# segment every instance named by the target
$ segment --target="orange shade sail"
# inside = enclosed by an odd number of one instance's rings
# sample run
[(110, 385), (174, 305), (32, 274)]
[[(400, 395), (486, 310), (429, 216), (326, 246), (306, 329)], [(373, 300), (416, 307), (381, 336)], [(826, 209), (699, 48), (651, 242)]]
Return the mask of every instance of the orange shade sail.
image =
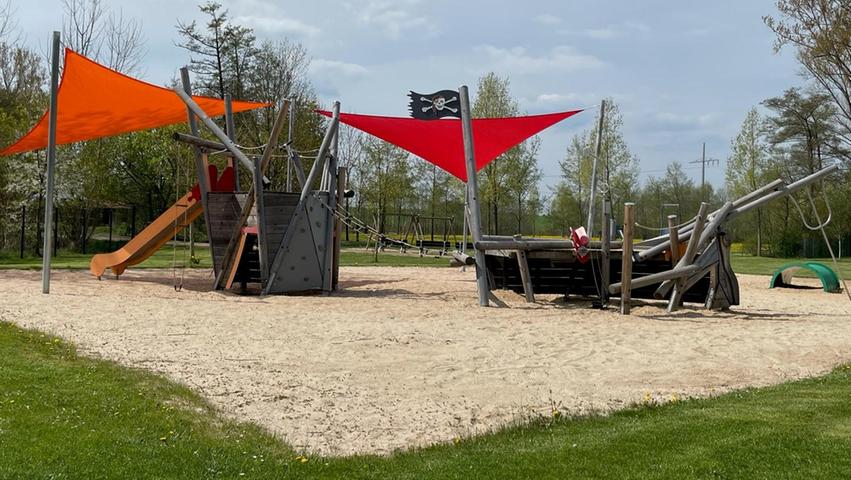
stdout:
[[(172, 90), (135, 79), (105, 67), (71, 50), (66, 48), (64, 69), (58, 92), (56, 143), (61, 145), (186, 122), (187, 118), (187, 107)], [(46, 148), (48, 141), (48, 114), (46, 111), (37, 124), (23, 137), (13, 144), (0, 151), (0, 156)], [(225, 108), (223, 100), (195, 95), (193, 98), (210, 117), (224, 115)], [(269, 106), (263, 103), (232, 101), (233, 112), (239, 112)]]

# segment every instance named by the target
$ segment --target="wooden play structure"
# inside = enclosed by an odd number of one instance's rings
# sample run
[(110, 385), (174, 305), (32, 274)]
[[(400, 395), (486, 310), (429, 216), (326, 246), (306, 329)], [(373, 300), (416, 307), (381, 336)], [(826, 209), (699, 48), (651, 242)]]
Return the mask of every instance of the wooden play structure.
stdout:
[[(45, 231), (52, 229), (56, 145), (179, 123), (188, 119), (190, 134), (176, 134), (175, 139), (192, 147), (198, 184), (160, 217), (116, 252), (93, 256), (90, 272), (99, 278), (108, 270), (117, 275), (147, 258), (203, 213), (213, 261), (214, 289), (248, 288), (252, 283), (263, 295), (336, 289), (342, 224), (370, 230), (339, 207), (340, 194), (346, 191), (346, 170), (338, 166), (337, 149), (339, 123), (344, 123), (396, 145), (432, 163), (466, 183), (464, 236), (460, 250), (452, 255), (456, 265), (475, 266), (479, 306), (501, 305), (493, 290), (508, 289), (523, 293), (528, 302), (535, 302), (535, 293), (551, 293), (594, 298), (596, 307), (607, 307), (610, 296), (620, 295), (622, 313), (629, 313), (631, 298), (666, 300), (670, 312), (685, 302), (702, 303), (707, 309), (725, 309), (740, 302), (738, 284), (730, 265), (730, 242), (724, 228), (727, 222), (772, 201), (806, 190), (817, 222), (810, 226), (795, 201), (807, 229), (824, 231), (832, 213), (822, 223), (808, 187), (839, 170), (834, 164), (787, 185), (780, 179), (710, 212), (708, 204), (702, 204), (696, 216), (680, 224), (675, 216), (669, 217), (666, 234), (634, 242), (634, 204), (625, 204), (622, 238), (616, 240), (610, 196), (603, 198), (599, 240), (594, 238), (597, 176), (605, 102), (600, 107), (586, 226), (573, 230), (568, 240), (482, 235), (477, 172), (513, 146), (582, 110), (506, 118), (472, 119), (467, 86), (425, 94), (411, 92), (411, 119), (342, 113), (337, 101), (331, 111), (316, 111), (329, 119), (317, 156), (307, 172), (290, 138), (281, 146), (277, 141), (288, 119), (290, 136), (293, 130), (292, 106), (288, 101), (281, 107), (261, 156), (248, 157), (236, 143), (232, 113), (270, 106), (265, 104), (192, 96), (187, 68), (181, 70), (182, 86), (170, 90), (127, 77), (66, 49), (61, 96), (59, 89), (59, 34), (55, 31), (52, 55), (50, 110), (30, 132), (0, 155), (47, 147)], [(296, 182), (288, 170), (285, 189), (272, 191), (266, 175), (270, 161), (279, 148), (286, 151)], [(423, 239), (420, 217), (412, 216), (404, 238), (393, 244), (424, 250), (438, 247)], [(49, 292), (52, 235), (44, 235), (43, 292)], [(207, 161), (210, 154), (225, 152), (229, 161), (221, 176)], [(239, 168), (251, 173), (250, 189), (240, 191)], [(199, 121), (218, 141), (201, 138)], [(227, 133), (209, 117), (224, 115)], [(444, 219), (444, 237), (438, 248), (445, 253), (449, 239)], [(376, 231), (376, 245), (390, 240)], [(473, 243), (466, 243), (468, 226)]]

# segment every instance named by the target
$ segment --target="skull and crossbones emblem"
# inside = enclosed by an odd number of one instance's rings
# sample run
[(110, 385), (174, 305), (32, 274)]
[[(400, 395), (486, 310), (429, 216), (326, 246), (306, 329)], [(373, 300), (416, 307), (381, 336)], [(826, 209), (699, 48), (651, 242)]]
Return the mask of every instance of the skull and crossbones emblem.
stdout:
[(454, 96), (447, 101), (443, 95), (439, 95), (432, 98), (428, 98), (423, 96), (419, 97), (421, 101), (429, 103), (431, 105), (422, 107), (422, 112), (424, 113), (433, 110), (437, 113), (445, 109), (453, 113), (457, 113), (459, 109), (451, 107), (447, 104), (458, 100), (456, 96)]

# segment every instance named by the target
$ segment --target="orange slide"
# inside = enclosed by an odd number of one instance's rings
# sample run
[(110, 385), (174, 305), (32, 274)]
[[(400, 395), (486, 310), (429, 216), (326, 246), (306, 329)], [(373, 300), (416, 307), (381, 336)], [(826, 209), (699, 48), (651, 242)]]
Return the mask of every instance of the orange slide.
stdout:
[(90, 272), (95, 276), (100, 277), (109, 267), (115, 275), (121, 275), (127, 267), (141, 263), (148, 258), (166, 243), (173, 238), (176, 233), (182, 230), (203, 213), (202, 203), (196, 199), (194, 192), (190, 191), (143, 230), (115, 252), (94, 255), (90, 263)]
[[(200, 199), (200, 190), (197, 183), (194, 188), (118, 250), (114, 252), (94, 255), (90, 262), (90, 272), (99, 279), (108, 268), (116, 275), (121, 275), (127, 267), (139, 264), (151, 256), (160, 248), (173, 238), (175, 234), (187, 227), (203, 213), (203, 205)], [(228, 166), (219, 178), (217, 174), (217, 169), (215, 165), (207, 165), (211, 191), (226, 192), (234, 191), (235, 184), (233, 168)]]

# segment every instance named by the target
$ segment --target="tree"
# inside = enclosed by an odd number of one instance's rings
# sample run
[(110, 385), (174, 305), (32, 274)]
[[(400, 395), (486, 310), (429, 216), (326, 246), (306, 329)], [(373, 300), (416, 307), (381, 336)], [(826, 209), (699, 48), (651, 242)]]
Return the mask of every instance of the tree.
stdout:
[(201, 12), (210, 17), (203, 30), (199, 29), (196, 20), (189, 23), (178, 22), (178, 34), (185, 39), (178, 46), (188, 51), (192, 54), (190, 69), (199, 76), (198, 83), (206, 93), (215, 95), (222, 99), (226, 91), (225, 78), (226, 48), (228, 26), (227, 21), (227, 11), (221, 11), (221, 4), (209, 1), (199, 7)]
[[(519, 225), (521, 219), (524, 200), (529, 198), (527, 189), (533, 184), (535, 189), (541, 173), (537, 165), (537, 144), (534, 140), (525, 142), (512, 148), (490, 163), (482, 170), (484, 181), (481, 187), (481, 198), (488, 206), (488, 213), (485, 217), (488, 232), (500, 234), (501, 208), (513, 204), (518, 206), (516, 213)], [(500, 77), (491, 71), (479, 79), (476, 98), (472, 108), (473, 118), (489, 118), (518, 116), (519, 112), (518, 102), (510, 96), (510, 79)]]
[(834, 124), (835, 108), (826, 94), (815, 91), (802, 91), (797, 88), (790, 88), (781, 96), (767, 99), (762, 104), (773, 113), (766, 118), (765, 125), (769, 144), (776, 149), (784, 149), (789, 153), (792, 163), (786, 165), (789, 178), (810, 174), (824, 167), (827, 160), (847, 157), (847, 149), (842, 145)]
[(764, 22), (776, 35), (775, 52), (788, 45), (796, 49), (798, 59), (807, 71), (832, 99), (840, 114), (838, 119), (841, 127), (841, 137), (846, 145), (851, 145), (851, 47), (851, 4), (846, 0), (778, 0), (777, 5), (779, 13), (778, 17), (764, 16)]
[[(762, 121), (756, 108), (752, 108), (747, 114), (739, 132), (731, 143), (731, 152), (727, 162), (725, 177), (725, 183), (728, 194), (732, 197), (740, 197), (755, 190), (765, 183), (768, 161), (766, 148), (761, 139)], [(762, 209), (756, 209), (756, 256), (762, 256)]]
[(377, 227), (380, 232), (386, 232), (387, 214), (395, 211), (402, 214), (405, 204), (413, 199), (413, 180), (408, 159), (408, 153), (394, 145), (372, 137), (363, 138), (362, 146), (364, 155), (361, 169), (358, 202), (358, 210), (365, 208), (371, 209), (377, 220)]
[[(599, 199), (606, 195), (610, 196), (613, 203), (613, 215), (617, 214), (623, 203), (632, 196), (637, 186), (639, 170), (637, 157), (631, 153), (621, 131), (623, 124), (622, 116), (616, 103), (610, 99), (606, 101), (607, 106), (603, 124), (603, 131), (597, 176)], [(578, 223), (586, 221), (594, 155), (594, 149), (597, 133), (597, 125), (590, 129), (574, 136), (568, 148), (564, 159), (559, 162), (565, 187), (574, 198), (574, 203), (579, 214)]]
[(137, 71), (144, 55), (142, 29), (141, 23), (136, 19), (123, 17), (123, 13), (116, 14), (105, 8), (101, 0), (63, 0), (64, 20), (62, 36), (66, 44), (78, 53), (101, 63), (115, 70), (128, 74)]

